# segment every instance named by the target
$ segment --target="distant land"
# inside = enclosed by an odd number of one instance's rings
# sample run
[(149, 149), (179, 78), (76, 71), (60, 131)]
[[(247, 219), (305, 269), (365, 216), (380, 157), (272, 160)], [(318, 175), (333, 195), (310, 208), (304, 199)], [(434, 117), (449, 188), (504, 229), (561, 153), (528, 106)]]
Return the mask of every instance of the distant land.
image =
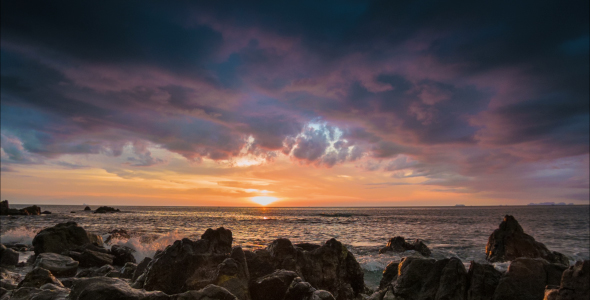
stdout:
[(527, 204), (530, 206), (543, 205), (550, 205), (548, 206), (554, 205), (558, 205), (562, 206), (567, 205), (574, 205), (574, 203), (569, 203), (567, 204), (563, 202), (556, 203), (554, 202), (543, 202), (539, 203), (531, 203)]

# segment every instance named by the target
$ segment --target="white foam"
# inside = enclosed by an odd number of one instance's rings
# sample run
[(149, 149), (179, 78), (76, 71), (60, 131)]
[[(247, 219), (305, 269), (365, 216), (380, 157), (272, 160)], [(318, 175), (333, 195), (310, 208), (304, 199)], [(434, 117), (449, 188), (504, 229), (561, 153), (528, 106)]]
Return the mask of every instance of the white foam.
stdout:
[[(133, 254), (138, 263), (146, 257), (153, 257), (157, 250), (163, 250), (169, 245), (173, 244), (176, 240), (180, 240), (185, 236), (177, 231), (173, 231), (160, 236), (155, 239), (143, 239), (140, 237), (132, 237), (128, 239), (114, 239), (110, 241), (110, 245), (104, 245), (107, 247), (114, 245), (126, 246), (137, 251)], [(147, 240), (151, 242), (141, 242)]]
[(17, 227), (19, 228), (10, 229), (0, 235), (0, 239), (1, 243), (6, 244), (20, 243), (32, 246), (32, 241), (35, 236), (39, 230), (37, 229), (32, 229), (24, 227)]

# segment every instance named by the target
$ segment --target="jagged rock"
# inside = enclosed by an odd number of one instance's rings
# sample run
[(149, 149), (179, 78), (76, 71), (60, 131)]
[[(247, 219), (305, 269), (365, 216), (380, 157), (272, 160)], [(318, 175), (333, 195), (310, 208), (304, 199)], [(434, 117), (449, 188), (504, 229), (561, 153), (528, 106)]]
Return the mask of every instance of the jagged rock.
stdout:
[(430, 250), (421, 240), (417, 239), (411, 244), (405, 241), (405, 237), (397, 236), (390, 239), (385, 247), (379, 250), (380, 255), (389, 251), (398, 252), (398, 253), (407, 251), (412, 250), (416, 251), (424, 256), (428, 257), (432, 254)]
[(106, 238), (105, 243), (109, 243), (113, 240), (118, 239), (129, 239), (130, 237), (129, 233), (124, 229), (115, 229), (108, 233), (111, 234)]
[(8, 214), (9, 206), (8, 200), (2, 200), (4, 201), (0, 201), (0, 215), (6, 215)]
[(63, 277), (74, 276), (76, 273), (80, 262), (74, 260), (70, 257), (54, 253), (42, 253), (37, 256), (34, 267), (37, 268), (37, 267), (45, 269), (50, 271), (54, 276), (59, 277)]
[(379, 288), (380, 290), (385, 288), (395, 280), (397, 279), (398, 269), (399, 263), (401, 262), (390, 262), (386, 267), (383, 272), (382, 278), (380, 282)]
[(122, 275), (121, 277), (124, 278), (130, 279), (132, 278), (134, 273), (137, 268), (137, 264), (132, 262), (127, 262), (121, 269), (120, 271)]
[(237, 300), (236, 296), (227, 290), (221, 287), (211, 284), (198, 291), (193, 290), (180, 294), (172, 296), (172, 300)]
[(36, 255), (47, 252), (56, 253), (60, 254), (61, 253), (68, 250), (72, 250), (76, 248), (91, 243), (87, 233), (82, 227), (79, 227), (75, 222), (59, 223), (53, 227), (46, 228), (40, 231), (34, 238), (32, 242), (34, 249)]
[(298, 277), (298, 274), (292, 271), (284, 270), (277, 270), (277, 271), (262, 277), (255, 279), (253, 283), (250, 285), (250, 289), (252, 300), (264, 300), (283, 299), (293, 280)]
[(249, 276), (245, 255), (241, 247), (234, 247), (230, 256), (230, 258), (225, 259), (222, 263), (218, 265), (217, 272), (214, 281), (215, 285), (222, 287), (228, 290), (240, 300), (250, 300), (250, 293), (248, 288)]
[(455, 258), (451, 258), (445, 266), (442, 271), (437, 290), (435, 299), (447, 299), (460, 300), (464, 299), (467, 283), (467, 272), (464, 265), (459, 259)]
[(310, 300), (335, 300), (334, 296), (330, 293), (328, 291), (322, 290), (317, 290), (315, 291), (314, 291), (310, 298)]
[(493, 299), (496, 300), (534, 300), (543, 299), (544, 295), (545, 287), (548, 284), (547, 279), (547, 270), (548, 262), (543, 259), (537, 258), (518, 258), (512, 261), (507, 270), (501, 278), (495, 292)]
[(87, 205), (84, 209), (84, 211), (91, 211), (91, 208), (88, 206)]
[(558, 252), (552, 252), (543, 244), (537, 241), (531, 236), (525, 233), (520, 225), (512, 215), (506, 215), (498, 228), (490, 236), (486, 248), (486, 257), (488, 261), (495, 262), (510, 261), (520, 257), (537, 258), (542, 258), (550, 262), (562, 264), (568, 266), (570, 261), (566, 256)]
[(266, 249), (272, 259), (273, 265), (275, 269), (282, 269), (294, 271), (298, 271), (296, 262), (297, 256), (297, 251), (291, 242), (291, 241), (285, 238), (278, 238), (268, 245)]
[(140, 275), (141, 276), (145, 272), (149, 264), (152, 260), (150, 257), (145, 257), (137, 266), (136, 270), (135, 270), (131, 279), (133, 280), (131, 281), (136, 281)]
[(80, 256), (78, 260), (81, 267), (100, 267), (106, 265), (113, 265), (114, 256), (109, 254), (86, 249)]
[[(301, 278), (297, 277), (291, 283), (285, 295), (284, 300), (306, 300), (310, 299), (313, 294), (316, 290), (311, 284), (302, 280)], [(351, 299), (353, 298), (348, 298)]]
[(18, 264), (19, 257), (19, 253), (13, 250), (14, 249), (7, 248), (2, 244), (0, 244), (0, 265), (5, 266), (14, 266)]
[(10, 271), (4, 268), (0, 268), (0, 287), (5, 289), (8, 290), (12, 290), (16, 288), (18, 284), (22, 279), (21, 275), (17, 273), (13, 272)]
[(269, 252), (265, 249), (260, 249), (253, 251), (245, 251), (245, 255), (250, 275), (251, 283), (258, 278), (265, 276), (272, 273), (275, 269), (271, 262), (271, 258)]
[(160, 290), (168, 294), (172, 294), (184, 291), (188, 288), (197, 290), (211, 284), (217, 271), (217, 266), (227, 258), (228, 258), (231, 251), (232, 233), (222, 227), (215, 230), (209, 229), (202, 236), (200, 240), (194, 241), (185, 238), (175, 242), (163, 251), (155, 255), (145, 276), (145, 281), (144, 288), (147, 290)]
[(93, 212), (96, 213), (111, 213), (120, 212), (120, 210), (112, 207), (104, 206), (102, 206), (98, 208)]
[(93, 233), (87, 232), (88, 237), (91, 244), (100, 247), (104, 247), (104, 244), (102, 236)]
[(558, 295), (557, 300), (587, 300), (590, 293), (590, 260), (585, 260), (583, 261), (577, 261), (575, 265), (571, 266), (563, 273)]
[(17, 288), (26, 287), (34, 287), (38, 288), (42, 286), (47, 283), (54, 284), (58, 286), (63, 287), (63, 285), (58, 279), (53, 276), (51, 272), (45, 269), (41, 268), (35, 268), (25, 276), (25, 278), (18, 284)]
[(109, 265), (105, 265), (98, 268), (84, 269), (77, 273), (75, 277), (77, 278), (92, 277), (98, 277), (105, 276), (109, 273), (116, 270), (113, 266)]
[(113, 245), (111, 248), (110, 253), (114, 256), (113, 263), (115, 265), (122, 266), (129, 262), (136, 263), (136, 259), (133, 255), (134, 250), (128, 247), (124, 246), (117, 245)]
[(39, 288), (27, 287), (23, 287), (18, 289), (13, 292), (10, 299), (13, 300), (66, 300), (69, 294), (69, 289), (52, 284), (45, 284)]
[(494, 268), (493, 265), (481, 264), (471, 261), (468, 273), (468, 282), (467, 299), (472, 300), (491, 300), (501, 277), (502, 273)]
[(5, 288), (0, 286), (0, 300), (8, 300), (10, 296), (9, 290), (5, 289)]
[(547, 288), (546, 287), (543, 300), (558, 300), (559, 294), (559, 289)]
[(77, 279), (72, 282), (71, 291), (69, 299), (84, 300), (166, 300), (170, 300), (171, 297), (159, 291), (149, 292), (132, 288), (123, 279), (104, 277), (93, 277), (91, 278), (85, 278)]
[(321, 245), (309, 243), (297, 243), (299, 244), (295, 244), (295, 247), (301, 248), (303, 250), (308, 251), (312, 251), (320, 247), (321, 247)]
[(19, 210), (21, 211), (23, 215), (40, 215), (41, 213), (41, 208), (35, 205), (21, 209)]

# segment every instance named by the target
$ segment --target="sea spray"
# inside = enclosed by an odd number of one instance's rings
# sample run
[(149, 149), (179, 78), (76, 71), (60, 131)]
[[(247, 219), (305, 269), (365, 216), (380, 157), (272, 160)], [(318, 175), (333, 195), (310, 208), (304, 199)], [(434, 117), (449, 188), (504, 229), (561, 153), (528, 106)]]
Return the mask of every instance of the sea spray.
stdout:
[(12, 229), (10, 229), (0, 235), (0, 240), (2, 244), (14, 244), (18, 243), (27, 245), (28, 246), (32, 246), (32, 241), (35, 236), (39, 231), (38, 229), (29, 228), (25, 227), (19, 227)]
[(136, 251), (133, 254), (135, 258), (138, 262), (147, 257), (153, 258), (154, 254), (159, 250), (164, 250), (169, 245), (173, 244), (177, 240), (187, 237), (177, 230), (161, 235), (157, 236), (150, 235), (146, 236), (136, 236), (128, 239), (124, 238), (114, 238), (109, 244), (105, 245), (109, 249), (114, 245), (119, 245), (128, 247)]

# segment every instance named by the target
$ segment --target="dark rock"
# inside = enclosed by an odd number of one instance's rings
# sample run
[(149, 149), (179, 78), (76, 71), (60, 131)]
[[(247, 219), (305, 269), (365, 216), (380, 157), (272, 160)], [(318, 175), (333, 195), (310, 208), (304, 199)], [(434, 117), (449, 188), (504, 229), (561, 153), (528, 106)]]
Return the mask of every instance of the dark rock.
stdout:
[(18, 289), (13, 292), (10, 299), (13, 300), (59, 300), (66, 299), (69, 293), (69, 289), (51, 284), (46, 284), (39, 288), (29, 287), (23, 287)]
[(133, 275), (137, 268), (137, 264), (132, 262), (128, 262), (122, 267), (120, 271), (122, 275), (121, 277), (123, 278), (130, 279), (134, 276)]
[(141, 290), (131, 288), (124, 280), (116, 278), (102, 277), (95, 277), (91, 278), (87, 278), (75, 279), (72, 283), (69, 299), (84, 300), (170, 300), (171, 297), (159, 291), (153, 292), (148, 292)]
[(411, 244), (405, 241), (405, 237), (397, 236), (390, 239), (385, 247), (379, 250), (380, 255), (389, 251), (397, 252), (399, 253), (407, 251), (412, 250), (416, 251), (422, 255), (428, 257), (431, 255), (431, 251), (421, 240), (417, 239)]
[(8, 200), (2, 200), (4, 201), (0, 201), (0, 215), (8, 215), (9, 205)]
[(99, 235), (94, 233), (87, 232), (87, 234), (91, 244), (100, 247), (104, 247), (104, 244), (102, 236)]
[(499, 228), (495, 230), (489, 238), (486, 247), (486, 257), (488, 261), (495, 262), (510, 261), (520, 257), (537, 258), (542, 258), (550, 262), (569, 265), (569, 259), (562, 254), (557, 252), (550, 252), (545, 245), (537, 241), (531, 236), (525, 233), (520, 225), (513, 216), (506, 215)]
[(501, 277), (502, 273), (494, 268), (492, 265), (481, 264), (471, 261), (468, 273), (468, 280), (467, 299), (472, 300), (491, 300)]
[(75, 211), (71, 211), (70, 213), (77, 213)]
[[(4, 300), (7, 299), (5, 300), (11, 299), (7, 297), (9, 297), (9, 290), (8, 290), (5, 288), (1, 286), (0, 287), (0, 300)], [(3, 296), (7, 295), (6, 296), (6, 297)]]
[(19, 274), (0, 267), (0, 287), (1, 287), (8, 290), (12, 290), (16, 288), (18, 284), (22, 279), (21, 275)]
[(111, 234), (106, 238), (105, 243), (108, 243), (116, 239), (128, 239), (131, 237), (125, 229), (115, 229), (108, 233)]
[(41, 214), (51, 214), (51, 212), (49, 211), (45, 211), (41, 212)]
[(265, 249), (258, 249), (253, 252), (251, 251), (245, 251), (245, 255), (250, 275), (251, 282), (256, 279), (272, 273), (275, 269), (271, 261), (270, 253)]
[(172, 298), (174, 300), (238, 300), (232, 293), (225, 289), (215, 285), (211, 284), (198, 291), (192, 290), (181, 294), (173, 295)]
[(78, 226), (75, 222), (59, 223), (56, 226), (47, 228), (40, 231), (34, 238), (32, 242), (34, 249), (36, 255), (47, 252), (56, 253), (61, 253), (68, 250), (72, 250), (76, 248), (90, 243), (87, 233), (83, 228)]
[(249, 279), (249, 274), (244, 252), (240, 247), (234, 247), (230, 256), (230, 258), (225, 259), (217, 268), (217, 273), (214, 281), (215, 285), (219, 286), (226, 289), (234, 295), (240, 300), (250, 300), (250, 292), (248, 287)]
[(79, 258), (80, 266), (83, 267), (100, 267), (106, 265), (113, 265), (114, 256), (109, 254), (99, 252), (87, 249), (83, 252)]
[(132, 281), (136, 281), (139, 276), (143, 274), (146, 270), (149, 264), (152, 260), (150, 257), (146, 257), (137, 265), (136, 269), (133, 274), (131, 279)]
[(79, 262), (74, 260), (70, 257), (54, 253), (42, 253), (37, 256), (34, 267), (37, 268), (37, 267), (45, 269), (50, 271), (54, 276), (59, 277), (67, 277), (76, 275), (77, 270), (78, 268)]
[(13, 250), (14, 249), (7, 248), (2, 244), (0, 244), (0, 265), (3, 266), (14, 266), (18, 264), (19, 258), (19, 253)]
[(455, 258), (451, 258), (443, 269), (438, 286), (435, 299), (463, 300), (466, 292), (467, 284), (467, 272), (461, 260)]
[(94, 268), (86, 269), (82, 270), (76, 274), (76, 278), (93, 277), (98, 277), (105, 276), (109, 273), (116, 270), (113, 266), (109, 265), (105, 265), (99, 268)]
[(546, 287), (543, 300), (558, 300), (559, 294), (559, 289), (547, 288)]
[(546, 285), (548, 286), (552, 286), (559, 287), (559, 286), (561, 282), (562, 275), (567, 268), (567, 267), (561, 264), (551, 263), (544, 265), (544, 268), (547, 276)]
[(111, 213), (120, 212), (120, 210), (112, 207), (104, 206), (102, 206), (98, 208), (93, 212), (96, 213)]
[(379, 288), (380, 290), (385, 288), (389, 285), (395, 280), (397, 279), (398, 270), (399, 262), (390, 262), (386, 267), (383, 272), (382, 278), (380, 282)]
[(222, 228), (215, 229), (217, 230), (208, 229), (200, 240), (194, 241), (186, 239), (175, 241), (173, 245), (168, 246), (165, 250), (155, 255), (145, 276), (145, 283), (144, 288), (147, 290), (160, 290), (168, 294), (172, 294), (184, 291), (190, 289), (198, 290), (212, 283), (217, 272), (217, 266), (230, 256), (232, 237), (231, 231)]
[(536, 300), (543, 299), (545, 287), (547, 284), (547, 275), (545, 269), (548, 264), (545, 260), (537, 258), (519, 258), (511, 262), (506, 272), (501, 278), (495, 292), (493, 299), (498, 300)]
[(583, 261), (578, 261), (572, 266), (565, 270), (562, 276), (561, 284), (559, 289), (558, 300), (587, 300), (590, 294), (590, 260), (585, 260)]
[(91, 208), (88, 206), (87, 205), (84, 209), (84, 211), (91, 211)]
[(18, 284), (17, 288), (26, 287), (34, 287), (38, 288), (42, 286), (47, 283), (54, 284), (58, 286), (63, 287), (62, 283), (56, 278), (55, 278), (51, 272), (45, 269), (41, 268), (35, 268), (25, 276), (25, 278)]
[(300, 244), (295, 244), (295, 247), (301, 248), (303, 250), (308, 251), (312, 251), (320, 247), (321, 247), (321, 245), (308, 243), (298, 243)]
[[(301, 278), (297, 277), (291, 283), (285, 295), (284, 300), (305, 300), (310, 299), (313, 294), (316, 290), (312, 285), (307, 282), (303, 281)], [(348, 298), (351, 299), (353, 298)]]
[(113, 245), (111, 248), (110, 253), (114, 256), (113, 263), (115, 265), (122, 266), (129, 262), (134, 263), (136, 263), (136, 259), (133, 255), (134, 250), (128, 247), (124, 246), (117, 245)]
[(255, 279), (253, 283), (251, 284), (250, 289), (252, 300), (264, 300), (283, 299), (292, 281), (296, 278), (298, 278), (298, 274), (292, 271), (282, 270), (278, 270), (274, 272), (265, 276)]

